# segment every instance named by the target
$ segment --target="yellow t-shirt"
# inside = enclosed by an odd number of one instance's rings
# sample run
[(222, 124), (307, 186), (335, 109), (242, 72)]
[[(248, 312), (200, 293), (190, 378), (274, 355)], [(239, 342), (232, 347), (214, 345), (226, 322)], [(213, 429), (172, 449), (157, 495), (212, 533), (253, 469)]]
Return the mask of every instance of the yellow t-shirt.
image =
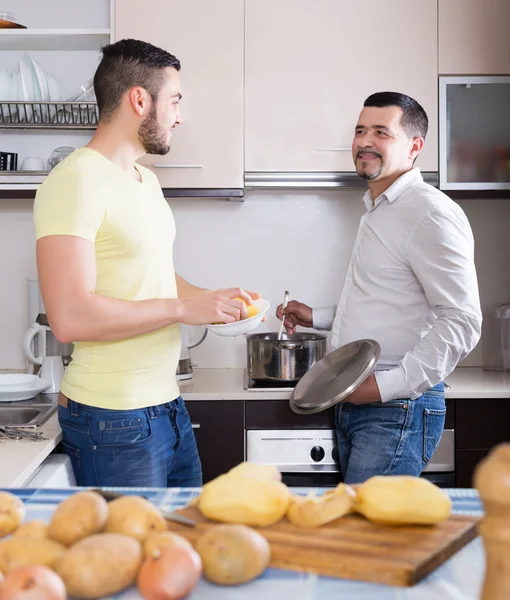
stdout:
[[(53, 170), (37, 192), (34, 207), (34, 220), (37, 239), (53, 235), (72, 235), (95, 243), (97, 273), (96, 294), (114, 298), (133, 301), (160, 298), (177, 298), (177, 289), (173, 263), (173, 248), (175, 225), (171, 210), (162, 193), (158, 180), (151, 171), (137, 164), (142, 181), (131, 178), (119, 167), (98, 152), (88, 148), (82, 148), (75, 151)], [(101, 408), (126, 410), (160, 404), (174, 400), (180, 394), (175, 375), (180, 352), (180, 325), (175, 324), (153, 332), (114, 342), (75, 342), (73, 355), (61, 386), (62, 392), (74, 401)]]

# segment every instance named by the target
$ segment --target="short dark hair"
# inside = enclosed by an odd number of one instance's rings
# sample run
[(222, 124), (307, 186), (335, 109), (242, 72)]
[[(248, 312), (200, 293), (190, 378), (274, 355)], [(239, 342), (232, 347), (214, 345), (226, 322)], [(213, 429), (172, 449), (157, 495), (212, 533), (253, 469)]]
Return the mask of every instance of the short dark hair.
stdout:
[(407, 135), (412, 138), (419, 136), (425, 139), (428, 128), (428, 118), (426, 113), (422, 106), (414, 99), (402, 93), (385, 91), (372, 94), (364, 101), (364, 107), (379, 107), (396, 106), (401, 108), (403, 112), (400, 123)]
[(179, 71), (181, 67), (180, 62), (175, 56), (164, 50), (149, 43), (133, 39), (124, 39), (101, 48), (102, 58), (94, 77), (94, 87), (100, 119), (108, 120), (119, 105), (122, 97), (126, 91), (135, 86), (140, 86), (146, 89), (154, 100), (156, 100), (163, 81), (162, 70), (167, 67), (172, 67)]

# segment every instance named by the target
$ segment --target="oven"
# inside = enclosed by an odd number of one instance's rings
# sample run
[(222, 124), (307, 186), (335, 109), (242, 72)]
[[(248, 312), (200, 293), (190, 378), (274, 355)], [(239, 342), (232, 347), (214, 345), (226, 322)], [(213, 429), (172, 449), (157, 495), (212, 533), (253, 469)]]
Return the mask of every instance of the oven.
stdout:
[[(271, 429), (267, 430), (246, 430), (246, 452), (248, 461), (274, 465), (281, 471), (283, 480), (289, 485), (331, 487), (342, 481), (339, 466), (335, 431), (330, 429)], [(421, 475), (442, 487), (455, 487), (454, 464), (454, 429), (444, 429), (442, 437), (434, 455)]]
[[(266, 464), (274, 465), (280, 470), (284, 483), (294, 486), (333, 487), (342, 481), (339, 467), (334, 424), (334, 407), (324, 411), (310, 415), (298, 415), (291, 410), (288, 402), (292, 388), (277, 386), (266, 387), (259, 385), (250, 385), (250, 380), (245, 379), (244, 389), (254, 391), (253, 400), (245, 400), (246, 460)], [(447, 402), (447, 414), (442, 437), (434, 455), (421, 475), (441, 487), (455, 487), (455, 454), (454, 407)]]

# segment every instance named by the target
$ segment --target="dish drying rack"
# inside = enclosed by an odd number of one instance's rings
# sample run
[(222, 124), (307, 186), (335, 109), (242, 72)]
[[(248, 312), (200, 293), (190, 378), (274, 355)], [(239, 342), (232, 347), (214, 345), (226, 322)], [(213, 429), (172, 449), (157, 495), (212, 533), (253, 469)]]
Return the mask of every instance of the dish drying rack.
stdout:
[(62, 130), (77, 129), (95, 129), (98, 123), (98, 113), (97, 102), (81, 102), (51, 101), (46, 102), (36, 101), (27, 102), (4, 101), (0, 103), (0, 129), (58, 129)]

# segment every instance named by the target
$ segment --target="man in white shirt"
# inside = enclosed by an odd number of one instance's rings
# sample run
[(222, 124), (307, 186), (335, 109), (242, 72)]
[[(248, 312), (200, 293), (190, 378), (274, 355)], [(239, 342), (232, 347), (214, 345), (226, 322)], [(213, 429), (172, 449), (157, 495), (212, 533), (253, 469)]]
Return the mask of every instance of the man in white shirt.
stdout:
[(468, 220), (460, 207), (440, 191), (424, 182), (419, 169), (412, 166), (423, 147), (428, 125), (426, 113), (414, 99), (400, 93), (380, 92), (367, 98), (355, 129), (352, 150), (357, 173), (369, 183), (364, 199), (367, 211), (362, 217), (339, 302), (336, 307), (313, 308), (292, 300), (284, 311), (278, 306), (277, 316), (286, 315), (285, 326), (288, 333), (294, 333), (297, 325), (331, 331), (329, 341), (332, 350), (354, 340), (371, 337), (381, 344), (381, 356), (375, 372), (336, 409), (336, 428), (341, 471), (347, 483), (358, 483), (374, 475), (419, 475), (434, 453), (442, 433), (445, 415), (444, 380), (479, 341), (482, 320), (474, 258), (474, 241)]

